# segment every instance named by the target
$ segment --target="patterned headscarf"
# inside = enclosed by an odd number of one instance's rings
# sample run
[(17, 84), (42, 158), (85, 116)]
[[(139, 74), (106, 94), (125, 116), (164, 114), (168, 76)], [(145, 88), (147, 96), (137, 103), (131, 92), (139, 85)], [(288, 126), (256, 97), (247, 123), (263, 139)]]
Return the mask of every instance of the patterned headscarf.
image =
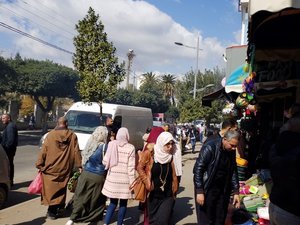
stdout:
[(103, 126), (100, 126), (96, 128), (88, 140), (86, 145), (84, 149), (81, 154), (82, 154), (82, 165), (84, 166), (86, 162), (87, 162), (89, 158), (95, 151), (99, 145), (105, 143), (107, 138), (108, 132), (107, 128)]

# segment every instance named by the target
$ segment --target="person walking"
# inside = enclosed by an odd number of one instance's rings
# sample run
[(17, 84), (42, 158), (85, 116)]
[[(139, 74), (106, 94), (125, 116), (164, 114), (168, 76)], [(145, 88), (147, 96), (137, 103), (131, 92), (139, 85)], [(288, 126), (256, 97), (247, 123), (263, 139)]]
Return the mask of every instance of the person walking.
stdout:
[(30, 115), (29, 122), (29, 128), (30, 130), (34, 130), (35, 128), (35, 117), (33, 113)]
[(2, 139), (1, 144), (5, 151), (9, 160), (10, 168), (10, 183), (12, 187), (14, 184), (14, 158), (16, 153), (18, 142), (18, 130), (16, 124), (12, 121), (11, 116), (10, 114), (3, 114), (1, 118), (4, 125), (4, 129), (2, 135)]
[(103, 126), (98, 126), (92, 134), (87, 143), (86, 146), (82, 152), (82, 162), (83, 170), (79, 178), (78, 182), (73, 198), (73, 207), (70, 219), (65, 225), (72, 225), (76, 222), (97, 222), (102, 219), (104, 210), (106, 205), (106, 197), (101, 193), (105, 180), (106, 172), (105, 167), (102, 162), (104, 155), (108, 132), (107, 128)]
[(198, 225), (224, 225), (231, 194), (233, 192), (233, 205), (238, 209), (240, 205), (239, 192), (239, 185), (237, 171), (235, 152), (238, 145), (240, 135), (238, 131), (230, 130), (225, 133), (223, 138), (216, 138), (204, 144), (195, 163), (193, 170), (194, 175), (195, 201)]
[(190, 136), (190, 141), (192, 148), (192, 153), (195, 153), (196, 141), (197, 130), (196, 129), (194, 125), (191, 125), (189, 132)]
[(205, 143), (216, 138), (222, 138), (227, 131), (232, 130), (236, 130), (238, 129), (238, 125), (236, 121), (232, 118), (228, 118), (226, 119), (222, 122), (221, 129), (219, 132), (213, 133), (213, 134), (208, 136), (205, 141), (204, 143)]
[[(150, 132), (145, 145), (143, 151), (140, 152), (139, 157), (139, 161), (137, 165), (137, 172), (139, 175), (140, 173), (142, 177), (144, 173), (148, 174), (149, 172), (149, 167), (144, 164), (143, 165), (143, 160), (140, 164), (141, 156), (141, 155), (145, 154), (149, 154), (153, 156), (154, 152), (154, 146), (156, 143), (158, 136), (165, 130), (161, 127), (153, 127)], [(147, 204), (148, 206), (148, 194), (146, 194), (146, 198), (145, 202), (142, 203), (141, 201), (139, 204), (139, 209), (143, 211), (144, 217), (144, 225), (149, 225), (149, 220), (148, 209)], [(143, 153), (147, 151), (149, 151), (149, 153)]]
[(176, 156), (176, 151), (181, 152), (175, 146), (176, 143), (171, 133), (167, 132), (162, 132), (158, 137), (155, 145), (151, 143), (147, 145), (148, 150), (146, 150), (142, 153), (138, 168), (139, 175), (145, 184), (146, 188), (150, 193), (148, 199), (148, 205), (149, 223), (150, 225), (169, 224), (170, 219), (178, 189), (178, 182), (176, 174), (176, 167), (178, 163)]
[(50, 219), (55, 219), (61, 216), (65, 206), (67, 187), (67, 183), (71, 175), (71, 173), (74, 167), (81, 168), (81, 155), (76, 134), (72, 131), (68, 129), (68, 123), (66, 118), (62, 117), (58, 118), (57, 126), (53, 130), (49, 132), (45, 139), (41, 150), (38, 155), (36, 166), (42, 174), (43, 186), (41, 196), (41, 204), (48, 206), (47, 217)]
[(108, 169), (107, 175), (102, 192), (106, 196), (110, 199), (110, 203), (107, 209), (106, 215), (104, 220), (104, 224), (108, 225), (119, 202), (118, 220), (117, 225), (122, 225), (125, 217), (127, 206), (128, 199), (133, 199), (133, 193), (129, 189), (130, 185), (134, 181), (135, 177), (135, 148), (132, 144), (128, 143), (129, 137), (128, 129), (122, 126), (118, 131), (116, 136), (116, 140), (110, 141), (108, 144), (108, 148), (103, 160), (103, 164), (106, 165), (106, 169)]
[(300, 195), (299, 191), (300, 189), (300, 115), (300, 104), (295, 104), (292, 108), (291, 118), (284, 124), (280, 130), (280, 133), (274, 146), (271, 149), (269, 159), (271, 175), (273, 181), (273, 185), (270, 196), (269, 212), (271, 225), (300, 225), (300, 207), (299, 209)]

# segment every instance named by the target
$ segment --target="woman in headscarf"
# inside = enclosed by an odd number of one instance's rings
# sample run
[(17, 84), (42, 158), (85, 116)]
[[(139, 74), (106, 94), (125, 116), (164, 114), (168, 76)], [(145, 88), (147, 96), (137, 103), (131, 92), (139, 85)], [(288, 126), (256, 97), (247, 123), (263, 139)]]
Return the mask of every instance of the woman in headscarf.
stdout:
[[(139, 151), (138, 155), (140, 160), (142, 154), (147, 151), (149, 151), (152, 156), (154, 152), (153, 151), (154, 144), (155, 144), (158, 137), (164, 130), (162, 127), (153, 127), (148, 135), (147, 139), (146, 139), (143, 151)], [(139, 209), (143, 211), (144, 215), (144, 225), (149, 225), (149, 221), (147, 205), (147, 197), (145, 202), (140, 202), (139, 205)], [(149, 168), (144, 168), (145, 166), (138, 163), (136, 168), (139, 175), (141, 173), (143, 174), (146, 169), (148, 169)], [(148, 154), (148, 153), (144, 153), (146, 154)], [(139, 166), (140, 164), (140, 168)], [(146, 196), (148, 196), (147, 194)]]
[(69, 220), (65, 225), (71, 225), (75, 222), (97, 222), (102, 219), (106, 201), (106, 197), (101, 193), (102, 188), (104, 184), (106, 173), (105, 167), (102, 163), (103, 158), (105, 149), (105, 143), (107, 139), (108, 133), (107, 127), (102, 126), (98, 126), (95, 130), (89, 139), (84, 150), (82, 152), (82, 160), (83, 170), (79, 178), (78, 182), (73, 198), (73, 208), (72, 213)]
[(129, 190), (130, 184), (135, 180), (135, 148), (132, 144), (128, 143), (129, 137), (128, 128), (123, 127), (118, 130), (116, 137), (116, 140), (109, 142), (107, 150), (103, 162), (108, 170), (107, 175), (102, 192), (106, 196), (110, 199), (110, 203), (107, 209), (106, 215), (104, 220), (104, 224), (108, 225), (119, 202), (118, 219), (117, 225), (122, 225), (126, 212), (128, 199), (133, 199), (133, 193)]
[(148, 149), (141, 154), (141, 158), (139, 164), (137, 168), (138, 172), (146, 186), (146, 188), (149, 192), (148, 203), (149, 223), (154, 225), (159, 224), (169, 224), (170, 219), (173, 206), (177, 192), (178, 188), (178, 182), (176, 174), (176, 168), (178, 165), (175, 155), (178, 150), (176, 146), (176, 143), (171, 133), (167, 132), (162, 132), (157, 139), (156, 144), (152, 144), (148, 143), (147, 147)]

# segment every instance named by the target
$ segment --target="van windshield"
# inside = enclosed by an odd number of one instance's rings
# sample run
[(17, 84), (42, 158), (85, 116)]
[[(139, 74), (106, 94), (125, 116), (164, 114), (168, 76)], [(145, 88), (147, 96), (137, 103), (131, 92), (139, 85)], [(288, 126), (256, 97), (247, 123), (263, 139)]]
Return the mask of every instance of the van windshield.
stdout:
[(97, 127), (103, 125), (105, 125), (106, 117), (112, 115), (108, 114), (103, 114), (101, 119), (100, 117), (100, 113), (90, 112), (79, 111), (75, 111), (71, 110), (73, 111), (68, 111), (65, 116), (68, 120), (68, 128), (74, 131), (75, 132), (91, 134), (95, 129)]

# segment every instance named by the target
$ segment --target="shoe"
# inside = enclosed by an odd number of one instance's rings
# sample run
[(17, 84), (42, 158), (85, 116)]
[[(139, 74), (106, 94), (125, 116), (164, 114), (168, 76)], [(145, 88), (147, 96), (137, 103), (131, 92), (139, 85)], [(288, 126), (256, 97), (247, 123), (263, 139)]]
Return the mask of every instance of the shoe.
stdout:
[(63, 217), (65, 213), (65, 209), (57, 209), (56, 217), (59, 218)]
[(57, 218), (55, 214), (51, 212), (47, 212), (47, 213), (46, 217), (52, 220), (56, 220)]
[(64, 225), (73, 225), (75, 223), (71, 220), (68, 220), (66, 224)]

